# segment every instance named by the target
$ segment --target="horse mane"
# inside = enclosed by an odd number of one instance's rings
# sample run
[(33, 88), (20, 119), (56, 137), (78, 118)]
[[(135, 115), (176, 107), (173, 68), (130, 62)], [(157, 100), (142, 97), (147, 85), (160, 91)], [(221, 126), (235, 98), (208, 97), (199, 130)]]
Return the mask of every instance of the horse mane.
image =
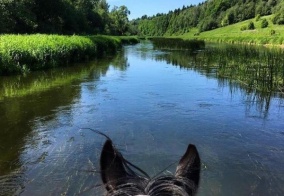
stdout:
[(150, 196), (173, 196), (171, 195), (180, 196), (191, 196), (196, 194), (198, 187), (200, 175), (200, 160), (199, 155), (195, 146), (189, 143), (187, 150), (180, 160), (176, 170), (175, 175), (162, 175), (157, 177), (151, 178), (147, 173), (137, 166), (125, 159), (119, 151), (113, 144), (112, 140), (105, 134), (97, 130), (89, 129), (90, 130), (105, 137), (106, 140), (102, 150), (100, 159), (101, 177), (107, 191), (107, 196), (133, 196), (137, 195)]

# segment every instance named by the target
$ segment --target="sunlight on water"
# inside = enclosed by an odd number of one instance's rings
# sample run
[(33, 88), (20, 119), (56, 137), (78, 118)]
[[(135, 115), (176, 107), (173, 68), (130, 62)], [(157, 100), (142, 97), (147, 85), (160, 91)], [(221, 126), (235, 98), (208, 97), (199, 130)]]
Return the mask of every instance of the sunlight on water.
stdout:
[[(260, 94), (255, 91), (249, 91), (237, 82), (222, 78), (217, 78), (216, 69), (206, 70), (183, 65), (170, 51), (155, 51), (149, 42), (144, 42), (135, 46), (126, 46), (124, 51), (113, 57), (91, 63), (81, 73), (79, 67), (74, 67), (75, 75), (77, 79), (71, 79), (58, 85), (20, 97), (0, 99), (0, 195), (100, 195), (104, 193), (99, 171), (99, 157), (105, 138), (91, 131), (81, 128), (90, 128), (102, 131), (112, 138), (118, 148), (126, 158), (153, 176), (179, 160), (190, 142), (195, 144), (200, 152), (202, 163), (201, 183), (198, 195), (284, 195), (284, 189), (284, 101), (281, 95), (272, 93), (268, 96)], [(179, 55), (186, 59), (187, 64), (191, 64), (189, 56), (182, 51)], [(175, 164), (163, 172), (168, 173), (175, 173)], [(58, 69), (57, 75), (62, 75)]]

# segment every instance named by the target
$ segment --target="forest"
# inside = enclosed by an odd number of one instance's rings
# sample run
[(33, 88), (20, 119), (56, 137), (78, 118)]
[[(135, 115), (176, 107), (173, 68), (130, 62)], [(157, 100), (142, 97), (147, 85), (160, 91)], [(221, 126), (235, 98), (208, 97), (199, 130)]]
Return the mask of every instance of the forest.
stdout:
[(281, 25), (284, 24), (284, 0), (208, 0), (197, 5), (182, 6), (184, 7), (170, 11), (166, 14), (158, 13), (153, 16), (149, 16), (145, 15), (132, 21), (131, 20), (131, 25), (135, 26), (136, 32), (138, 34), (146, 36), (163, 36), (180, 35), (189, 32), (191, 28), (198, 28), (198, 32), (202, 32), (226, 26), (249, 19), (273, 14), (272, 23)]
[(256, 17), (264, 16), (273, 14), (272, 22), (275, 24), (284, 24), (284, 0), (207, 0), (197, 5), (185, 5), (181, 8), (170, 11), (167, 13), (158, 13), (153, 16), (149, 16), (145, 15), (139, 18), (129, 21), (127, 16), (131, 13), (126, 6), (114, 7), (111, 10), (107, 0), (4, 0), (0, 0), (0, 34), (32, 34), (37, 33), (70, 35), (74, 34), (85, 35), (95, 34), (116, 35), (164, 36), (179, 35), (189, 32), (193, 28), (197, 28), (198, 32), (202, 32), (222, 27)]
[(124, 35), (128, 29), (128, 19), (129, 11), (126, 6), (115, 7), (109, 10), (109, 5), (106, 0), (0, 0), (0, 34), (32, 34), (36, 33), (53, 34), (62, 34), (67, 35), (78, 34), (82, 35), (87, 34), (99, 34)]

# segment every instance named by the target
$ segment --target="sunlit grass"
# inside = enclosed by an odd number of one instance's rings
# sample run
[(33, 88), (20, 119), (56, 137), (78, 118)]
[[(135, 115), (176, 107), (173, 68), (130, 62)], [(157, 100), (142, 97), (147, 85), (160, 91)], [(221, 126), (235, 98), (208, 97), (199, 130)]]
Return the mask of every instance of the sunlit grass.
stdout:
[(91, 58), (103, 56), (108, 53), (114, 53), (121, 47), (123, 43), (134, 43), (135, 39), (138, 43), (138, 39), (133, 37), (126, 37), (104, 36), (100, 35), (96, 36), (78, 36), (74, 35), (72, 36), (50, 35), (37, 34), (35, 35), (0, 35), (0, 75), (5, 75), (13, 73), (25, 73), (34, 70), (39, 70), (66, 65), (76, 62), (80, 62)]
[[(220, 28), (214, 30), (203, 32), (198, 35), (198, 29), (191, 29), (190, 32), (183, 35), (180, 37), (187, 39), (191, 39), (195, 38), (207, 41), (221, 42), (232, 43), (241, 43), (258, 44), (263, 45), (267, 44), (280, 45), (284, 44), (284, 25), (274, 25), (271, 20), (272, 16), (264, 16), (263, 18), (262, 16), (258, 22), (254, 19), (247, 20), (239, 23), (234, 24)], [(254, 30), (247, 30), (241, 31), (241, 27), (247, 26), (250, 21), (254, 22), (255, 28)], [(269, 24), (267, 28), (261, 28), (261, 21), (266, 18)], [(275, 34), (271, 34), (271, 30), (275, 30)]]

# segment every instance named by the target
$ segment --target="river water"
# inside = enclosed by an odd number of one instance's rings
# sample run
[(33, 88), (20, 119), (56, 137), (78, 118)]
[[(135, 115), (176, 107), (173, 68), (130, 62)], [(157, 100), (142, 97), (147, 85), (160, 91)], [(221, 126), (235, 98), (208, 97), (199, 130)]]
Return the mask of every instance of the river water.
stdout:
[[(198, 195), (284, 195), (284, 100), (281, 95), (272, 93), (268, 96), (260, 93), (249, 91), (237, 82), (217, 77), (214, 71), (205, 70), (181, 66), (170, 57), (174, 51), (156, 51), (148, 41), (134, 46), (127, 46), (115, 56), (67, 68), (34, 73), (26, 76), (1, 77), (2, 86), (13, 86), (12, 82), (25, 83), (25, 95), (9, 97), (2, 96), (0, 100), (0, 195), (103, 195), (104, 189), (100, 181), (99, 164), (100, 153), (105, 138), (85, 128), (99, 130), (111, 137), (117, 147), (127, 159), (153, 176), (163, 170), (165, 174), (174, 173), (176, 164), (168, 168), (168, 166), (179, 161), (189, 143), (195, 144), (200, 154), (202, 162), (201, 180)], [(39, 87), (35, 90), (29, 89), (31, 85)]]

